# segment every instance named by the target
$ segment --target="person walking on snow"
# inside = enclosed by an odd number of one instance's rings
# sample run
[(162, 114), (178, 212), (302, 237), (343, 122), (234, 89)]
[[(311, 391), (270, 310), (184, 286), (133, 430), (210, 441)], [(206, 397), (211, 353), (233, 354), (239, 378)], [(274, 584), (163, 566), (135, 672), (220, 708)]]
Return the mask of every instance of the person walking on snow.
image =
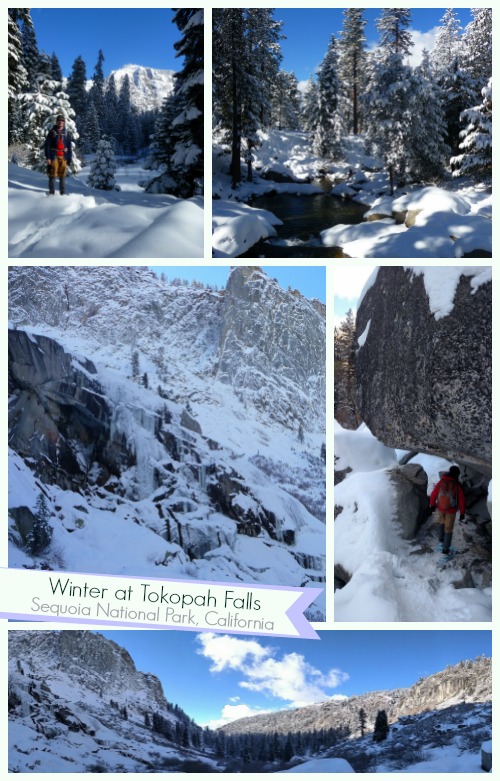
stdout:
[(440, 525), (439, 532), (439, 540), (442, 544), (442, 551), (444, 555), (449, 555), (454, 524), (457, 511), (460, 511), (460, 520), (464, 520), (466, 505), (465, 495), (459, 482), (460, 470), (458, 466), (452, 466), (447, 473), (443, 475), (432, 491), (430, 498), (430, 508), (433, 513), (437, 507), (438, 513), (437, 521)]
[(49, 179), (49, 194), (55, 194), (55, 179), (59, 177), (59, 190), (61, 195), (65, 195), (65, 180), (67, 167), (72, 161), (72, 140), (71, 133), (65, 127), (65, 119), (63, 115), (58, 115), (54, 126), (49, 132), (45, 141), (45, 155), (47, 163), (47, 171)]

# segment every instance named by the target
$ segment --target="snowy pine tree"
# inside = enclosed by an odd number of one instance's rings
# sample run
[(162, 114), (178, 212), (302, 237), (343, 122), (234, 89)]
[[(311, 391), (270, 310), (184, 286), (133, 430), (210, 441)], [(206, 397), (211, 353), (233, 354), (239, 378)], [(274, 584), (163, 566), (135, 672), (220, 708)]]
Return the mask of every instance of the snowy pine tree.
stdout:
[(50, 544), (52, 534), (52, 530), (48, 522), (50, 518), (50, 511), (44, 494), (40, 493), (36, 502), (34, 513), (33, 525), (27, 536), (26, 543), (26, 547), (30, 554), (36, 556), (40, 555)]
[(203, 152), (204, 72), (204, 13), (202, 9), (178, 9), (173, 19), (183, 37), (174, 45), (178, 56), (184, 57), (183, 67), (175, 76), (175, 96), (176, 106), (180, 111), (172, 122), (175, 139), (174, 149), (171, 158), (171, 170), (176, 183), (176, 192), (183, 197), (188, 197), (201, 190), (203, 175)]
[(113, 150), (109, 139), (103, 137), (99, 142), (96, 152), (95, 158), (91, 165), (90, 172), (87, 181), (90, 186), (96, 189), (107, 190), (119, 189), (115, 181), (116, 164)]
[(19, 94), (26, 88), (28, 76), (24, 61), (23, 46), (20, 25), (21, 20), (26, 25), (32, 26), (32, 22), (29, 9), (8, 9), (8, 87), (9, 143), (21, 133), (20, 121), (20, 110), (16, 106), (15, 117), (13, 117), (13, 106)]
[(75, 122), (78, 132), (81, 133), (87, 112), (88, 95), (86, 86), (87, 82), (86, 70), (86, 66), (82, 57), (78, 56), (75, 60), (72, 67), (72, 71), (67, 84), (67, 91), (72, 108), (75, 113)]
[(313, 150), (320, 156), (334, 160), (340, 157), (342, 150), (341, 142), (343, 133), (339, 102), (340, 96), (339, 61), (335, 36), (331, 35), (329, 46), (326, 54), (319, 68), (317, 81), (318, 87), (317, 97), (318, 101), (318, 108), (316, 128), (313, 138)]
[(51, 57), (51, 75), (53, 80), (62, 83), (63, 77), (62, 70), (57, 56), (54, 52)]
[(96, 110), (100, 127), (104, 126), (105, 118), (105, 107), (104, 103), (105, 91), (104, 87), (105, 83), (103, 68), (104, 56), (102, 50), (99, 50), (98, 55), (98, 59), (95, 68), (93, 78), (93, 83), (88, 96), (93, 100)]
[(405, 28), (410, 22), (410, 11), (406, 9), (391, 9), (383, 10), (381, 17), (377, 21), (377, 27), (380, 32), (380, 48), (372, 59), (373, 66), (365, 103), (367, 113), (366, 136), (368, 146), (378, 155), (383, 158), (389, 173), (391, 194), (394, 192), (394, 182), (404, 183), (410, 170), (411, 144), (415, 136), (415, 111), (420, 109), (418, 102), (418, 82), (414, 79), (411, 67), (403, 64), (403, 58), (409, 55), (412, 44), (411, 36)]
[(437, 87), (443, 109), (446, 126), (445, 140), (453, 155), (459, 154), (460, 134), (460, 115), (468, 107), (475, 104), (475, 91), (474, 82), (471, 75), (465, 68), (465, 54), (462, 30), (457, 16), (453, 9), (447, 9), (437, 34), (434, 46), (430, 54), (430, 60), (435, 86)]
[(462, 28), (458, 17), (454, 9), (447, 9), (441, 21), (441, 25), (438, 29), (430, 58), (432, 69), (436, 74), (449, 68), (455, 63), (456, 59), (461, 57), (463, 48), (462, 39)]
[(104, 100), (104, 126), (100, 129), (112, 140), (114, 139), (116, 143), (119, 132), (118, 103), (118, 96), (116, 88), (116, 84), (114, 74), (111, 74), (107, 81)]
[(468, 124), (461, 133), (462, 139), (460, 146), (461, 154), (451, 158), (451, 164), (453, 171), (453, 176), (472, 176), (482, 180), (491, 178), (492, 170), (492, 78), (483, 90), (483, 101), (480, 105), (462, 112), (461, 118)]
[(414, 98), (415, 109), (413, 113), (412, 130), (412, 139), (406, 168), (410, 177), (420, 181), (438, 180), (444, 174), (450, 155), (450, 149), (445, 140), (447, 133), (447, 125), (441, 96), (441, 92), (434, 82), (428, 57), (425, 49), (422, 64), (413, 72)]
[(474, 101), (474, 105), (481, 100), (482, 89), (486, 86), (492, 75), (492, 8), (471, 8), (473, 19), (466, 27), (464, 35), (464, 68), (471, 79)]
[(272, 111), (271, 122), (273, 126), (280, 130), (299, 130), (301, 123), (300, 119), (301, 111), (300, 96), (297, 79), (294, 73), (280, 70), (278, 73), (272, 88), (271, 97)]
[(360, 8), (351, 8), (344, 10), (344, 21), (338, 45), (340, 58), (340, 74), (343, 90), (349, 109), (349, 117), (347, 125), (350, 131), (357, 135), (360, 129), (360, 98), (363, 93), (366, 82), (365, 68), (366, 60), (365, 44), (366, 39), (364, 30), (367, 22), (363, 17), (364, 9)]
[(381, 742), (387, 738), (389, 732), (389, 728), (387, 714), (385, 710), (379, 710), (377, 714), (374, 725), (373, 740), (377, 742)]
[(225, 141), (229, 142), (231, 150), (230, 172), (234, 187), (241, 181), (242, 140), (246, 142), (247, 151), (258, 142), (257, 130), (267, 126), (271, 120), (271, 108), (269, 98), (271, 87), (279, 68), (281, 53), (279, 44), (281, 23), (274, 21), (272, 9), (228, 9), (213, 10), (213, 71), (215, 123), (222, 132)]
[(96, 151), (100, 142), (101, 134), (97, 112), (92, 98), (89, 96), (85, 119), (83, 124), (81, 138), (82, 136), (81, 144), (84, 153), (88, 154)]
[(302, 110), (302, 125), (305, 131), (315, 132), (318, 121), (318, 87), (316, 82), (313, 77), (310, 77), (304, 94)]
[(39, 63), (40, 55), (37, 42), (35, 30), (33, 25), (24, 23), (22, 30), (23, 61), (27, 74), (27, 89), (32, 92), (36, 87), (36, 81), (39, 71)]

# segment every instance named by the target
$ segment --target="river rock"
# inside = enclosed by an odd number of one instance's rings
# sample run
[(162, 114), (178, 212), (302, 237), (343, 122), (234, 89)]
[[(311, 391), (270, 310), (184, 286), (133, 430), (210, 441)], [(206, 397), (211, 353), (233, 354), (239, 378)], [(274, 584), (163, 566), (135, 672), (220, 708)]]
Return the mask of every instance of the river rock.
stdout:
[[(484, 281), (476, 287), (471, 286), (471, 276), (481, 271), (467, 267), (457, 283), (451, 309), (447, 315), (437, 317), (431, 309), (423, 275), (409, 267), (380, 267), (375, 279), (364, 295), (358, 309), (356, 335), (364, 338), (355, 358), (361, 416), (373, 434), (389, 447), (428, 453), (471, 466), (486, 476), (491, 476), (491, 393), (492, 371), (491, 316), (491, 281)], [(447, 281), (447, 270), (442, 268), (443, 282)], [(439, 282), (434, 276), (434, 291)]]

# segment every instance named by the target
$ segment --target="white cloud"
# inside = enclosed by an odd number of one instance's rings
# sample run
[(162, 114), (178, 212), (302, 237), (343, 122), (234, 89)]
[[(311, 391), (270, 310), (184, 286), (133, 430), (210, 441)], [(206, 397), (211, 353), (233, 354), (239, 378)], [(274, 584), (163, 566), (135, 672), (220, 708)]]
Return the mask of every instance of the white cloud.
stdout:
[[(226, 635), (201, 634), (198, 638), (202, 646), (201, 654), (212, 661), (211, 671), (218, 672), (229, 669), (241, 672), (243, 677), (238, 684), (243, 688), (286, 701), (290, 707), (299, 707), (331, 698), (330, 690), (336, 688), (349, 677), (346, 673), (333, 668), (323, 672), (309, 664), (302, 654), (288, 653), (277, 659), (277, 649), (262, 646), (256, 640), (245, 640)], [(229, 712), (234, 713), (236, 709), (247, 707), (242, 705), (228, 705)]]
[(409, 60), (409, 64), (413, 67), (419, 66), (421, 62), (423, 49), (425, 49), (429, 52), (433, 49), (437, 32), (441, 28), (437, 26), (426, 32), (423, 32), (416, 30), (409, 29), (413, 42), (413, 46)]
[(290, 703), (291, 707), (299, 707), (328, 699), (327, 689), (335, 688), (348, 678), (347, 674), (335, 669), (331, 669), (325, 674), (310, 665), (302, 655), (296, 653), (287, 654), (280, 660), (269, 658), (245, 671), (248, 679), (239, 683), (243, 688), (264, 693), (269, 696), (276, 697)]
[(222, 709), (221, 718), (212, 720), (206, 724), (200, 724), (204, 727), (207, 726), (211, 729), (216, 729), (238, 719), (260, 715), (270, 712), (269, 710), (254, 708), (243, 703), (237, 706), (227, 705)]
[(235, 670), (240, 669), (245, 665), (262, 659), (272, 653), (272, 649), (262, 647), (257, 641), (249, 640), (243, 640), (233, 636), (210, 633), (198, 635), (198, 639), (202, 646), (198, 653), (212, 660), (213, 664), (209, 669), (213, 672), (219, 672), (227, 668)]

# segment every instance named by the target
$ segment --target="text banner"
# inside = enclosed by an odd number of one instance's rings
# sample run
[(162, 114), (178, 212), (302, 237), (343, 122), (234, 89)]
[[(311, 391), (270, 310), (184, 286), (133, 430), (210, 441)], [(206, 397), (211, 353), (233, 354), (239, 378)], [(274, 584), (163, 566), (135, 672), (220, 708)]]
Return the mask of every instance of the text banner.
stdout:
[(70, 622), (133, 627), (225, 632), (319, 639), (318, 636), (302, 613), (322, 590), (317, 588), (301, 588), (147, 578), (0, 568), (0, 618), (20, 620)]

